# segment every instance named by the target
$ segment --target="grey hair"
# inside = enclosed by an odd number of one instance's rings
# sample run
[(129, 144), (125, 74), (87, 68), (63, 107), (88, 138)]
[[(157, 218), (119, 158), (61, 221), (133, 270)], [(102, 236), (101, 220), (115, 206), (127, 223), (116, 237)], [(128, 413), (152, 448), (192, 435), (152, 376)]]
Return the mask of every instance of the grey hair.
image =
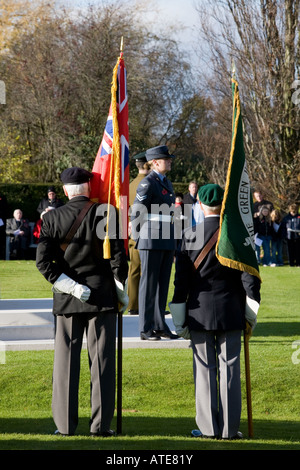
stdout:
[(208, 212), (216, 214), (219, 214), (221, 210), (222, 205), (212, 206), (208, 206), (204, 204), (201, 201), (201, 203), (203, 207), (203, 209), (204, 209)]
[(86, 183), (76, 184), (71, 184), (65, 185), (65, 187), (67, 191), (69, 197), (73, 197), (81, 195), (85, 195), (88, 194), (89, 190), (89, 183), (85, 182)]

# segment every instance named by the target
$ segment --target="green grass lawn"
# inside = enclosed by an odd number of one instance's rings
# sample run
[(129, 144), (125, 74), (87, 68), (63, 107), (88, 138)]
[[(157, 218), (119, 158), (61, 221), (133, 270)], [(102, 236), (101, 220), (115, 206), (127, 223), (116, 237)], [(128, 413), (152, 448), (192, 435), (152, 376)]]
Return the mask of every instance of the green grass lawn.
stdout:
[[(190, 437), (190, 432), (195, 426), (194, 389), (192, 371), (192, 353), (190, 349), (124, 349), (123, 354), (123, 433), (114, 439), (90, 438), (88, 424), (90, 412), (89, 399), (89, 377), (87, 352), (83, 349), (80, 388), (79, 426), (76, 436), (66, 438), (53, 436), (54, 426), (51, 413), (51, 391), (53, 351), (6, 351), (4, 364), (0, 364), (0, 450), (100, 450), (164, 450), (177, 451), (228, 450), (300, 450), (300, 402), (299, 397), (300, 373), (300, 330), (299, 301), (300, 269), (286, 266), (281, 268), (261, 268), (262, 283), (262, 299), (258, 323), (250, 343), (251, 376), (254, 438), (249, 440), (247, 433), (247, 415), (243, 353), (241, 359), (243, 404), (241, 428), (245, 438), (239, 441), (196, 440)], [(2, 298), (51, 297), (51, 288), (38, 272), (31, 261), (0, 262), (0, 285)], [(171, 281), (169, 298), (173, 290)]]

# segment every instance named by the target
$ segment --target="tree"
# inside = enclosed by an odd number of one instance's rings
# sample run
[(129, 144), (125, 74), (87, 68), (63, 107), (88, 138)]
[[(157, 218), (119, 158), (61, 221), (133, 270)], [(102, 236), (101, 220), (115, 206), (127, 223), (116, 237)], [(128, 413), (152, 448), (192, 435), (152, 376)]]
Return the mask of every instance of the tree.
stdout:
[[(264, 0), (249, 2), (234, 0), (211, 0), (206, 3), (206, 12), (209, 11), (210, 22), (203, 8), (203, 2), (197, 6), (201, 23), (201, 33), (209, 47), (208, 63), (212, 74), (209, 81), (216, 108), (221, 105), (223, 111), (225, 102), (228, 110), (225, 116), (217, 112), (218, 122), (231, 121), (231, 94), (230, 83), (232, 59), (234, 59), (242, 100), (245, 131), (245, 145), (252, 183), (261, 186), (268, 195), (279, 206), (286, 208), (287, 204), (300, 198), (300, 109), (292, 98), (294, 92), (293, 88), (300, 67), (299, 0)], [(221, 158), (218, 166), (220, 178), (224, 170), (224, 165)], [(228, 132), (228, 141), (232, 133)]]
[[(26, 147), (30, 158), (28, 165), (32, 181), (56, 181), (64, 168), (70, 165), (79, 165), (91, 169), (101, 141), (111, 99), (110, 92), (112, 72), (119, 54), (120, 40), (124, 37), (124, 53), (128, 76), (130, 135), (131, 155), (163, 142), (176, 146), (176, 133), (180, 127), (180, 117), (185, 120), (182, 106), (189, 101), (189, 108), (197, 107), (197, 101), (191, 100), (194, 91), (190, 77), (190, 68), (179, 49), (177, 43), (165, 34), (158, 37), (146, 28), (140, 16), (142, 12), (133, 4), (114, 4), (91, 9), (72, 19), (68, 12), (60, 11), (52, 13), (24, 31), (10, 43), (10, 49), (3, 54), (0, 69), (7, 85), (7, 107), (0, 110), (1, 115), (7, 127), (20, 135), (19, 144)], [(1, 150), (5, 155), (5, 144)]]
[(10, 0), (0, 0), (0, 54), (1, 54), (9, 49), (11, 43), (15, 42), (22, 34), (26, 30), (33, 29), (40, 20), (48, 16), (54, 4), (54, 0), (14, 0), (13, 2)]

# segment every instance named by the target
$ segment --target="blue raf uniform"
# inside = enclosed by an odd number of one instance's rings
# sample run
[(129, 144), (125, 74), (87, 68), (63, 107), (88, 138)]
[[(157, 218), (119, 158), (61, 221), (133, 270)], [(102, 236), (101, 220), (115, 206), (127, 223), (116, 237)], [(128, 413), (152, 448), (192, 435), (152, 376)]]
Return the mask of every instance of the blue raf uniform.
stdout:
[[(137, 242), (136, 247), (139, 251), (141, 262), (141, 275), (139, 291), (139, 319), (141, 339), (150, 340), (158, 340), (162, 337), (177, 338), (170, 330), (165, 321), (165, 312), (171, 271), (175, 247), (173, 214), (175, 205), (175, 195), (171, 182), (162, 174), (153, 169), (139, 184), (132, 209), (131, 216), (133, 235)], [(167, 146), (158, 146), (146, 151), (146, 161), (175, 158), (169, 152)]]

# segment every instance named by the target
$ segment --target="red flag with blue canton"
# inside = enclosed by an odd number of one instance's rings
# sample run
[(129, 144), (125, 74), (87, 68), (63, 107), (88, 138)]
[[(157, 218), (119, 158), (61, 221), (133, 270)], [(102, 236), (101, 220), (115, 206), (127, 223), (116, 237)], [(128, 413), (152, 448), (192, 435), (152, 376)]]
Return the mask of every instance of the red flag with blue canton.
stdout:
[(91, 182), (91, 189), (90, 200), (104, 204), (110, 204), (118, 209), (121, 232), (120, 236), (124, 239), (126, 250), (128, 243), (128, 220), (129, 198), (129, 137), (128, 114), (128, 98), (127, 93), (126, 70), (122, 52), (114, 69), (111, 91), (112, 98), (108, 116), (101, 144), (96, 157), (92, 171), (93, 175)]

